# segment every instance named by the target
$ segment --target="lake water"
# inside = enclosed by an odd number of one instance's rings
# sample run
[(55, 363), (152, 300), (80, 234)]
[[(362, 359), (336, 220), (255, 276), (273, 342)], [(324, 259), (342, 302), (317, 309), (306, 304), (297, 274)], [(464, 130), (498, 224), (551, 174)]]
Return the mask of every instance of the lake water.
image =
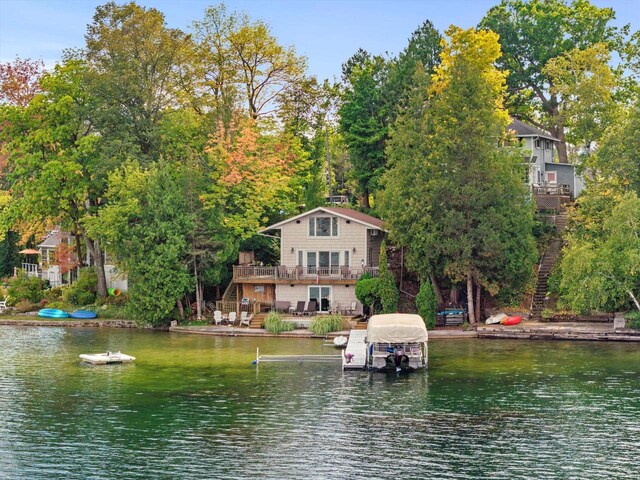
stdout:
[[(128, 330), (0, 327), (0, 479), (173, 479), (260, 478), (348, 479), (467, 478), (593, 479), (638, 478), (640, 470), (640, 347), (636, 344), (455, 340), (430, 341), (429, 372), (402, 376), (341, 371), (339, 364), (251, 364), (258, 346), (262, 353), (335, 353), (317, 340), (212, 337)], [(134, 364), (91, 367), (78, 362), (79, 353), (120, 350), (139, 358)]]

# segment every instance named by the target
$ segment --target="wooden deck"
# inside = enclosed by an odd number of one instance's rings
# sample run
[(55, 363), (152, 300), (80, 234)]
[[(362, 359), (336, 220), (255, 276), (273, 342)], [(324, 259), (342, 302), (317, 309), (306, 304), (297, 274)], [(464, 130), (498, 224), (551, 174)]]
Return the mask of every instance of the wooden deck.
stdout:
[(276, 266), (233, 266), (233, 281), (237, 283), (280, 284), (315, 284), (319, 283), (328, 284), (355, 284), (362, 275), (367, 273), (374, 277), (378, 276), (378, 267), (369, 267), (353, 268), (344, 266), (342, 267), (298, 267)]
[[(346, 348), (344, 351), (342, 361), (342, 366), (343, 370), (362, 370), (366, 368), (367, 352), (367, 347), (366, 340), (367, 330), (355, 329), (350, 331), (348, 343)], [(349, 354), (353, 357), (348, 358)]]

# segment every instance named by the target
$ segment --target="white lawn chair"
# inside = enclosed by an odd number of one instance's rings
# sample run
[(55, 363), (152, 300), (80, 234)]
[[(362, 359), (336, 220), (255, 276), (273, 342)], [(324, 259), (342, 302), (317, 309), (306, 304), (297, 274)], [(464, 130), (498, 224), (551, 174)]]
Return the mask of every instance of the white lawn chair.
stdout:
[(228, 315), (228, 324), (232, 326), (234, 326), (236, 321), (237, 315), (237, 313), (235, 312), (230, 312)]
[(6, 301), (7, 301), (5, 296), (5, 299), (1, 301), (0, 302), (0, 312), (2, 312), (7, 309)]
[(250, 327), (250, 324), (253, 317), (253, 315), (249, 315), (248, 312), (244, 311), (242, 312), (241, 313), (240, 322), (240, 326), (247, 325), (245, 326)]
[(213, 314), (213, 318), (215, 326), (216, 325), (221, 325), (223, 319), (222, 312), (219, 310), (215, 310)]

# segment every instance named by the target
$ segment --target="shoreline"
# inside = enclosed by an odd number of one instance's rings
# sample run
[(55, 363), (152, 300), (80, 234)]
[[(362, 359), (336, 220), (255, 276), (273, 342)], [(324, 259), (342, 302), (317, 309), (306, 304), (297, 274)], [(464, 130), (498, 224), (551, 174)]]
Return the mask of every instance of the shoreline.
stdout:
[[(612, 323), (570, 322), (536, 322), (526, 321), (514, 326), (490, 325), (479, 325), (476, 330), (450, 329), (437, 329), (429, 331), (429, 339), (490, 339), (531, 340), (640, 342), (640, 330), (618, 328)], [(277, 335), (269, 333), (263, 329), (222, 326), (176, 326), (167, 328), (159, 328), (154, 330), (185, 334), (243, 337), (331, 339), (341, 335), (349, 335), (349, 330), (330, 333), (326, 335), (315, 335), (307, 329), (299, 329)], [(148, 329), (144, 327), (139, 327), (134, 321), (125, 319), (70, 319), (54, 320), (26, 318), (22, 319), (0, 317), (0, 326), (35, 326), (73, 328), (133, 328)]]

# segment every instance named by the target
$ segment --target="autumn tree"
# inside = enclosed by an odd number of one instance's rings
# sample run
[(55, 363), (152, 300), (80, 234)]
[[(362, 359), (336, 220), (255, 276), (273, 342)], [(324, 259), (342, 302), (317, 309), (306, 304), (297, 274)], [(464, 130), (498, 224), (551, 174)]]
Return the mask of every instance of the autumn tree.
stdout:
[(21, 59), (17, 57), (13, 62), (4, 63), (0, 63), (0, 104), (7, 104), (22, 107), (26, 107), (33, 98), (41, 91), (39, 81), (44, 71), (44, 65), (41, 60)]
[(481, 28), (490, 29), (499, 35), (503, 55), (498, 61), (499, 68), (508, 72), (508, 108), (513, 115), (549, 132), (560, 140), (558, 151), (560, 162), (566, 163), (568, 159), (566, 145), (566, 126), (562, 115), (563, 99), (559, 92), (554, 90), (554, 80), (549, 75), (547, 63), (576, 49), (585, 50), (598, 44), (606, 44), (612, 52), (620, 39), (619, 32), (611, 23), (615, 16), (613, 9), (596, 7), (588, 1), (544, 0), (503, 0), (500, 4), (490, 9), (480, 24)]
[(206, 8), (203, 20), (194, 22), (194, 31), (200, 58), (200, 81), (204, 92), (214, 105), (225, 105), (227, 109), (231, 108), (238, 98), (242, 98), (249, 116), (254, 119), (274, 112), (277, 106), (277, 101), (282, 94), (302, 81), (307, 59), (297, 55), (294, 48), (281, 45), (273, 35), (268, 25), (260, 20), (252, 21), (247, 14), (240, 12), (230, 12), (222, 5)]

